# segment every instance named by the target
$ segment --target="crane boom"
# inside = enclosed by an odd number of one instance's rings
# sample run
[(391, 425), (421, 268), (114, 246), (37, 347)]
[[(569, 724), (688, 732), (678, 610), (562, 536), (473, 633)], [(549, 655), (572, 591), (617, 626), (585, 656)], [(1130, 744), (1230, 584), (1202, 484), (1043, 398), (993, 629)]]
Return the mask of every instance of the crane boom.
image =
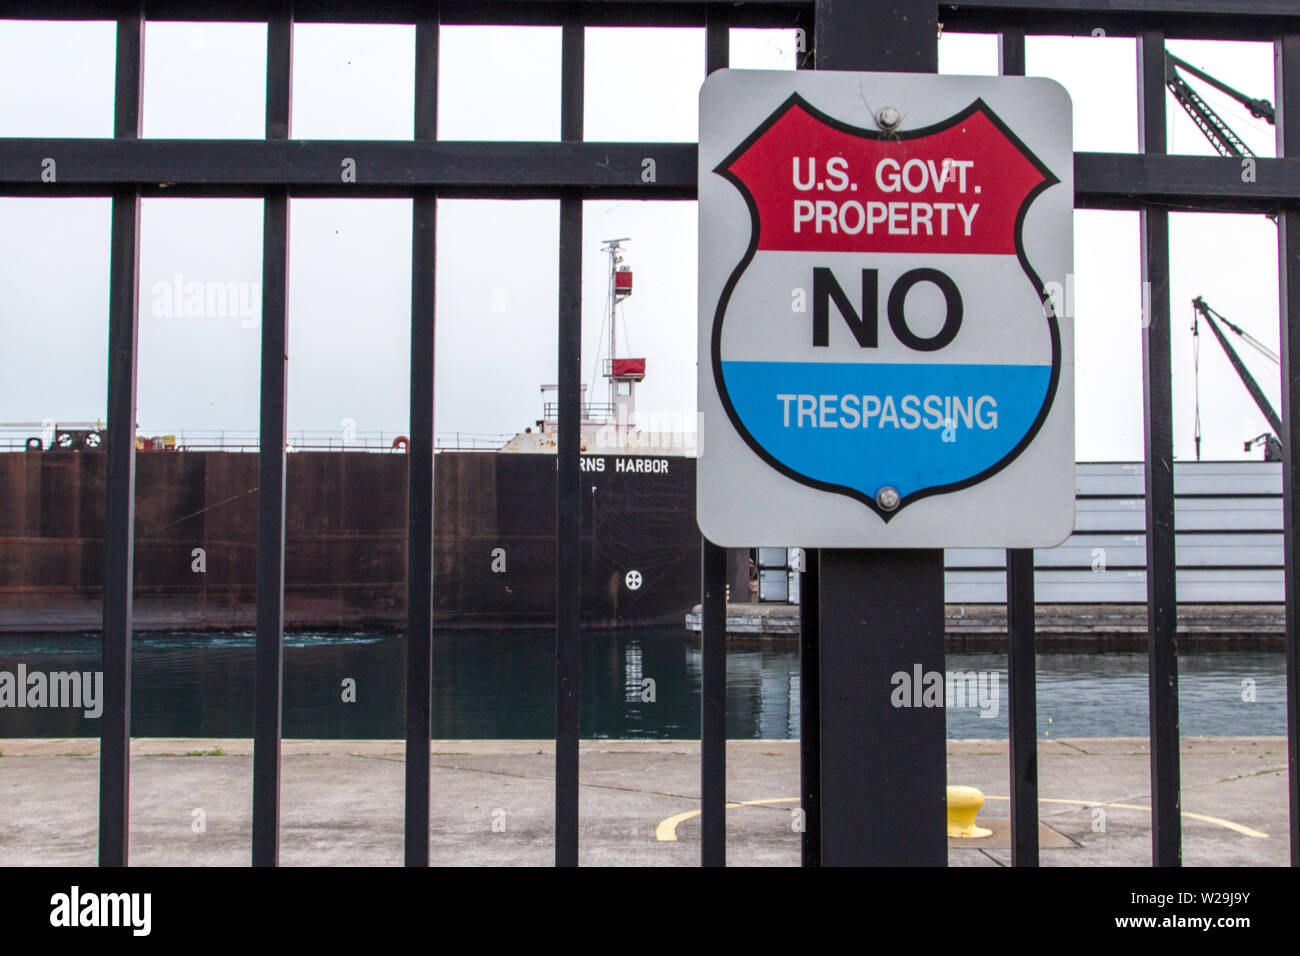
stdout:
[(1227, 357), (1274, 433), (1280, 438), (1282, 434), (1281, 421), (1257, 382), (1226, 338), (1215, 320), (1217, 314), (1208, 305), (1202, 297), (1198, 296), (1193, 301), (1193, 305), (1198, 315), (1204, 318)]
[(1239, 102), (1257, 118), (1265, 119), (1271, 125), (1275, 124), (1275, 116), (1273, 104), (1266, 99), (1249, 97), (1171, 53), (1167, 53), (1167, 57), (1174, 67), (1185, 71), (1217, 89)]
[(1280, 359), (1279, 355), (1254, 336), (1211, 307), (1203, 298), (1199, 296), (1192, 302), (1197, 311), (1225, 326), (1258, 352), (1280, 367)]
[(1193, 121), (1220, 154), (1227, 157), (1247, 157), (1255, 155), (1245, 143), (1179, 74), (1180, 69), (1203, 81), (1238, 101), (1255, 116), (1274, 124), (1274, 110), (1270, 101), (1249, 97), (1170, 53), (1166, 53), (1166, 86)]

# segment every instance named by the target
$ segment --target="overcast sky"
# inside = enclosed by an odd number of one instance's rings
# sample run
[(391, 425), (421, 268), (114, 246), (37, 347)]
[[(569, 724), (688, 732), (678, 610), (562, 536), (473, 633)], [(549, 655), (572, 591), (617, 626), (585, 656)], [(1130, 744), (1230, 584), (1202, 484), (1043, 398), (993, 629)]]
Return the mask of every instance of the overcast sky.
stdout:
[[(261, 201), (148, 199), (142, 213), (139, 423), (143, 434), (254, 431), (257, 426)], [(403, 432), (407, 422), (411, 206), (404, 200), (294, 200), (291, 212), (289, 429), (339, 433), (347, 419), (361, 432)], [(437, 433), (512, 434), (541, 417), (540, 385), (555, 381), (558, 203), (443, 201), (438, 215)], [(0, 422), (95, 420), (105, 415), (109, 207), (107, 199), (0, 199)], [(620, 353), (648, 358), (638, 408), (691, 421), (695, 413), (696, 233), (694, 202), (588, 202), (584, 226), (584, 382), (593, 382), (607, 283), (601, 239), (625, 236), (636, 287), (620, 324)], [(1078, 211), (1076, 217), (1077, 458), (1133, 461), (1142, 457), (1139, 272), (1136, 213)], [(146, 36), (144, 135), (169, 138), (259, 138), (263, 135), (265, 34), (263, 25), (151, 23)], [(559, 137), (560, 28), (443, 27), (440, 47), (439, 138), (479, 140), (553, 140)], [(295, 29), (292, 134), (296, 139), (412, 137), (414, 27), (300, 25)], [(1175, 214), (1172, 220), (1176, 456), (1193, 458), (1192, 297), (1203, 294), (1213, 306), (1276, 350), (1278, 336), (1276, 226), (1263, 216)], [(113, 24), (0, 22), (0, 136), (110, 136), (112, 122)], [(588, 140), (695, 141), (698, 93), (705, 72), (702, 29), (588, 29), (585, 126)], [(1074, 100), (1076, 150), (1136, 151), (1136, 56), (1132, 38), (1029, 38), (1028, 73), (1062, 81)], [(1212, 338), (1201, 337), (1201, 409), (1205, 458), (1243, 458), (1242, 441), (1268, 428)], [(1171, 41), (1172, 51), (1250, 95), (1274, 98), (1270, 44)], [(793, 31), (732, 32), (733, 67), (794, 68)], [(193, 283), (238, 284), (252, 308), (248, 315), (188, 315), (171, 290)], [(947, 73), (996, 73), (996, 38), (947, 34), (940, 40), (940, 69)], [(1273, 129), (1215, 90), (1196, 88), (1261, 157), (1274, 155)], [(1214, 155), (1209, 144), (1170, 97), (1170, 152)], [(1281, 385), (1277, 367), (1244, 348), (1240, 350), (1276, 408)]]

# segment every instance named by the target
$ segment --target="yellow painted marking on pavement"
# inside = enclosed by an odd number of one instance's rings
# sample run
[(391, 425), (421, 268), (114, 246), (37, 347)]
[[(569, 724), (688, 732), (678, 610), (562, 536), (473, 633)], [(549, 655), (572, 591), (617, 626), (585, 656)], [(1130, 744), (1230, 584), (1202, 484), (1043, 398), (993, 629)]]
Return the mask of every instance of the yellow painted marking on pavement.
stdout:
[[(676, 828), (681, 822), (701, 815), (701, 810), (697, 809), (678, 814), (665, 819), (658, 824), (656, 830), (656, 840), (660, 842), (677, 842)], [(795, 797), (787, 797), (735, 802), (728, 802), (725, 806), (726, 810), (743, 806), (753, 806), (778, 803), (797, 802), (801, 798)]]
[[(1268, 834), (1226, 819), (1185, 811), (1180, 816), (1217, 825), (1249, 837), (1260, 839), (1270, 839)], [(1090, 800), (1086, 801), (1055, 798), (1039, 798), (1039, 803), (1051, 803), (1092, 807), (1097, 806), (1140, 811), (1150, 813), (1152, 808), (1146, 806)], [(1009, 800), (1009, 797), (989, 796), (987, 800)]]
[[(1222, 818), (1185, 811), (1180, 814), (1186, 818), (1217, 825), (1249, 837), (1259, 839), (1270, 839), (1268, 834)], [(666, 818), (656, 826), (656, 840), (660, 842), (677, 842), (676, 828), (681, 822), (700, 816), (701, 810), (695, 809)], [(1039, 798), (1039, 802), (1090, 807), (1098, 806), (1132, 810), (1150, 813), (1152, 808), (1138, 805), (1091, 800), (1075, 800), (1056, 798)], [(727, 802), (725, 809), (779, 803), (798, 802), (799, 797), (787, 797), (735, 802)], [(986, 796), (986, 800), (1010, 801), (1010, 796)]]

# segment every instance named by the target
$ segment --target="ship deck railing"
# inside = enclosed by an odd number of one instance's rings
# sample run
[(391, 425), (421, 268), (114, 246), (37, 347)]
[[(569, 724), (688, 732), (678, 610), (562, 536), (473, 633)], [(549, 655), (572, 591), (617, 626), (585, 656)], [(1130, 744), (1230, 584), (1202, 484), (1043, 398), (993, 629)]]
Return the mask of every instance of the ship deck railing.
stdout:
[[(340, 452), (403, 453), (410, 445), (405, 432), (394, 430), (344, 432), (340, 430), (293, 430), (287, 434), (286, 450), (290, 452)], [(185, 452), (210, 451), (255, 453), (259, 451), (257, 431), (209, 430), (184, 430), (173, 432), (140, 432), (137, 436), (146, 452)], [(498, 451), (513, 437), (513, 433), (452, 432), (435, 436), (435, 451)], [(49, 447), (51, 439), (50, 429), (0, 429), (0, 452), (25, 452), (28, 438), (39, 438), (42, 443), (42, 450), (64, 452)], [(171, 447), (155, 448), (154, 439), (172, 438)]]

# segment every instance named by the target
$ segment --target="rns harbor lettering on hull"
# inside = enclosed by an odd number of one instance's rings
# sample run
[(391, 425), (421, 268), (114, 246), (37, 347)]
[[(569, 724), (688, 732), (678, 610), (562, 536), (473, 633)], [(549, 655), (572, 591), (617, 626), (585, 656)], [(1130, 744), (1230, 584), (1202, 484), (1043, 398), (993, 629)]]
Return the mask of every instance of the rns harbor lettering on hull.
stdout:
[(1056, 315), (1047, 290), (1072, 272), (1073, 165), (1070, 98), (1059, 84), (1042, 78), (725, 70), (709, 76), (700, 97), (699, 403), (706, 438), (698, 460), (697, 506), (700, 529), (716, 545), (741, 546), (798, 544), (819, 547), (1051, 547), (1066, 539), (1074, 525), (1073, 340), (1071, 316)]

